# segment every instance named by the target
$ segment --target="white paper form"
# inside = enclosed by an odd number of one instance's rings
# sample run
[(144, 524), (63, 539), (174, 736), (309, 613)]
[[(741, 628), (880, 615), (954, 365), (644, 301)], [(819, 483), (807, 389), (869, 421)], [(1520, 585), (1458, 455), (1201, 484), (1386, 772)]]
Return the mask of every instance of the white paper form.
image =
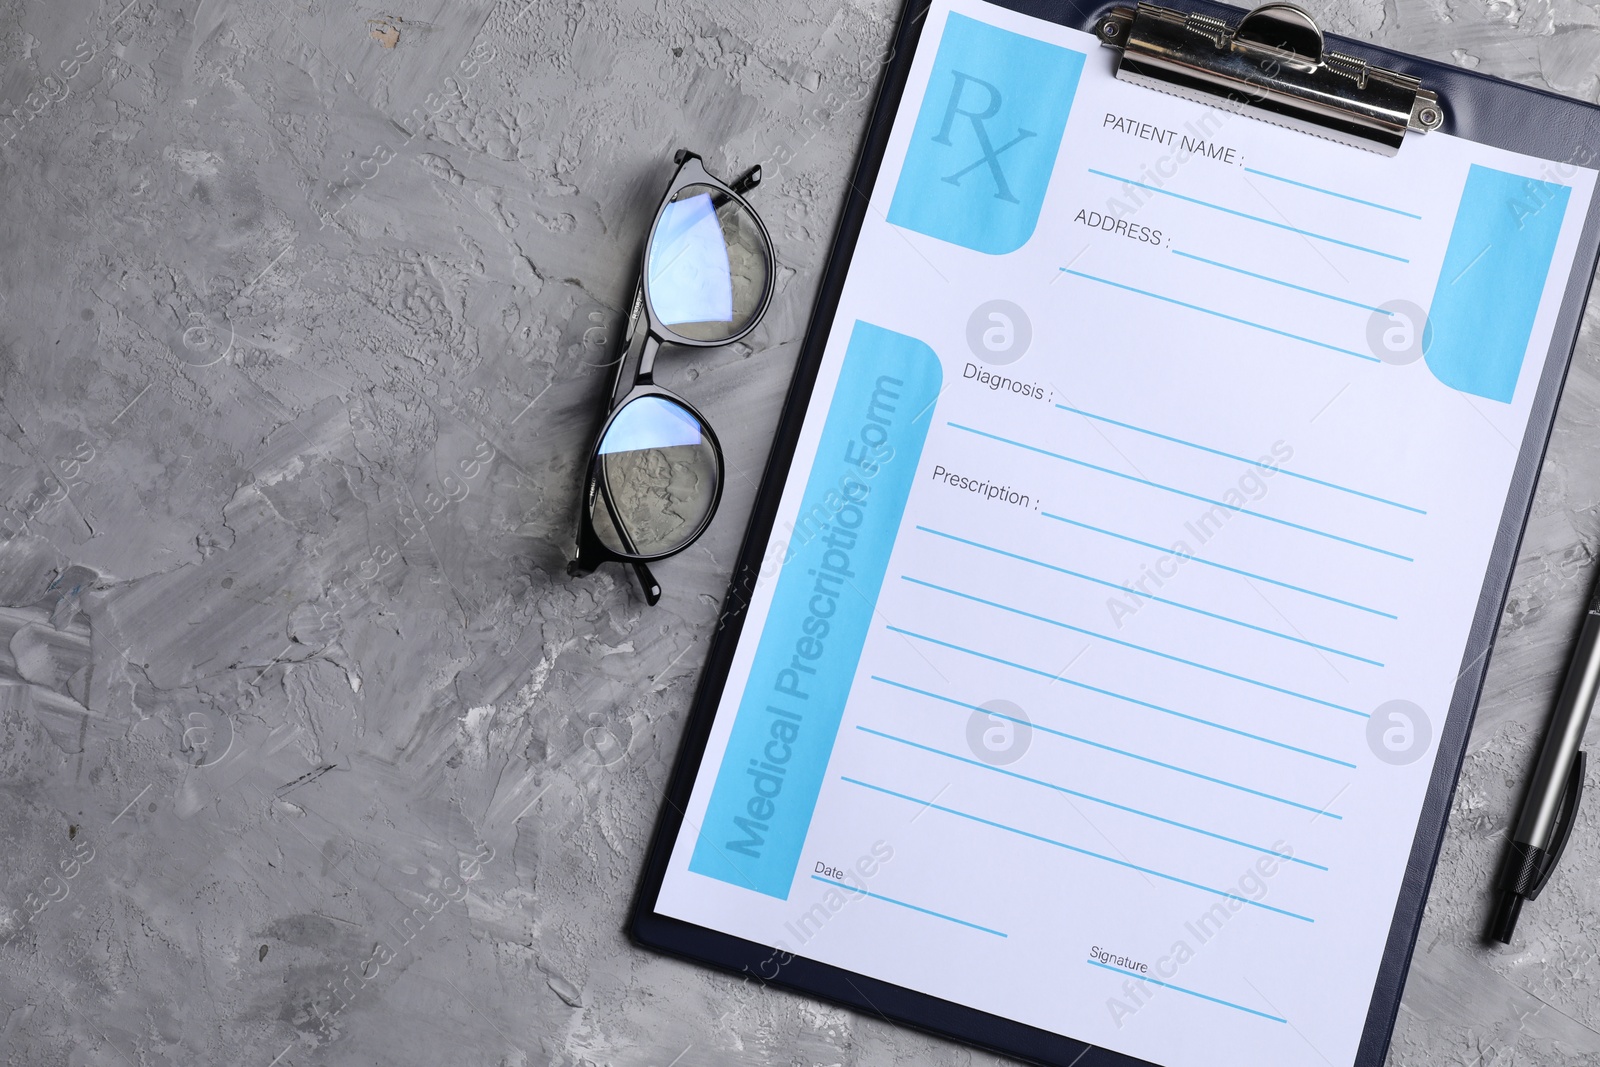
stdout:
[(1433, 132), (1386, 158), (1120, 82), (1094, 37), (969, 0), (931, 9), (846, 283), (767, 557), (658, 903), (659, 912), (775, 947), (764, 978), (798, 954), (1170, 1067), (1320, 1067), (1353, 1062), (1468, 634), (1596, 174)]

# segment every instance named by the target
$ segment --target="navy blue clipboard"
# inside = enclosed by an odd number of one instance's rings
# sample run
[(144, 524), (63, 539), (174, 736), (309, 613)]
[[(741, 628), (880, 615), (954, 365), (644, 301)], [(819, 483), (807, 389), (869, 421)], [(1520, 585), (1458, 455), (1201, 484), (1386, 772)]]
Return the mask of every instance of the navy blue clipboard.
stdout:
[[(1005, 1055), (1057, 1067), (1161, 1067), (1132, 1057), (798, 956), (777, 966), (773, 948), (659, 914), (655, 908), (744, 622), (744, 609), (760, 567), (852, 257), (922, 30), (929, 0), (906, 0), (826, 268), (717, 633), (712, 643), (634, 904), (628, 931), (639, 945), (732, 972), (750, 981), (785, 988)], [(1600, 250), (1600, 203), (1591, 202), (1495, 540), (1391, 926), (1354, 1067), (1383, 1067), (1492, 647)], [(1596, 165), (1591, 146), (1600, 146), (1600, 107), (1423, 59), (1332, 36), (1327, 43), (1352, 56), (1418, 78), (1443, 103), (1444, 132), (1519, 153), (1585, 166)], [(998, 0), (996, 5), (1091, 33), (1111, 4), (1086, 8), (1061, 0)], [(1171, 0), (1171, 6), (1236, 22), (1243, 11), (1204, 0)]]

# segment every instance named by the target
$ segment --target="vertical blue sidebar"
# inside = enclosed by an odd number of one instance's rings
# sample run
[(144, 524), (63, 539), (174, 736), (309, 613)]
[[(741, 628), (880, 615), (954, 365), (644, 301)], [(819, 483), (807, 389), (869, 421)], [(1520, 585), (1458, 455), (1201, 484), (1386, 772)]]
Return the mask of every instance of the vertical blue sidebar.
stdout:
[(1506, 403), (1512, 400), (1565, 215), (1570, 188), (1472, 164), (1467, 179), (1429, 314), (1433, 338), (1424, 358), (1439, 381), (1457, 390)]
[(949, 14), (888, 215), (890, 223), (987, 254), (1005, 254), (1021, 248), (1034, 233), (1086, 56), (1081, 53), (953, 13)]
[(780, 577), (689, 866), (694, 872), (783, 900), (788, 896), (942, 383), (942, 369), (934, 351), (919, 340), (859, 321), (854, 326)]

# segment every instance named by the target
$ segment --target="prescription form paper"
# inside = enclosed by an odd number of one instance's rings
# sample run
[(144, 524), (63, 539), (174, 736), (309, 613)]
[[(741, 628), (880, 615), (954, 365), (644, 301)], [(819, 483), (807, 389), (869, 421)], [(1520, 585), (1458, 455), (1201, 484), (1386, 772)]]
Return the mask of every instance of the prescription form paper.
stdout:
[(777, 978), (793, 953), (1170, 1067), (1322, 1067), (1353, 1062), (1487, 566), (1596, 174), (1433, 132), (1384, 157), (1115, 80), (1112, 54), (1088, 34), (965, 0), (933, 4), (866, 215), (765, 561), (657, 905), (658, 912), (774, 947), (757, 976)]

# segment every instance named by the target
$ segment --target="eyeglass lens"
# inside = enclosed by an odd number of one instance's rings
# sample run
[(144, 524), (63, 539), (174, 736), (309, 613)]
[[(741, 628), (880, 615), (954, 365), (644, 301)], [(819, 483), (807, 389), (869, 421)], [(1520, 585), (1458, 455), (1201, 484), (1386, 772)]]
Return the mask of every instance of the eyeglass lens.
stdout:
[(686, 407), (666, 397), (646, 394), (627, 403), (610, 423), (600, 443), (598, 461), (608, 494), (596, 495), (590, 516), (597, 535), (609, 550), (630, 557), (652, 557), (678, 551), (700, 532), (716, 500), (721, 476), (720, 460), (705, 427)]
[(760, 226), (750, 212), (726, 192), (696, 183), (681, 190), (663, 207), (652, 236), (646, 274), (646, 294), (659, 321), (679, 336), (696, 341), (716, 342), (734, 338), (744, 331), (765, 300), (771, 268), (769, 251)]

